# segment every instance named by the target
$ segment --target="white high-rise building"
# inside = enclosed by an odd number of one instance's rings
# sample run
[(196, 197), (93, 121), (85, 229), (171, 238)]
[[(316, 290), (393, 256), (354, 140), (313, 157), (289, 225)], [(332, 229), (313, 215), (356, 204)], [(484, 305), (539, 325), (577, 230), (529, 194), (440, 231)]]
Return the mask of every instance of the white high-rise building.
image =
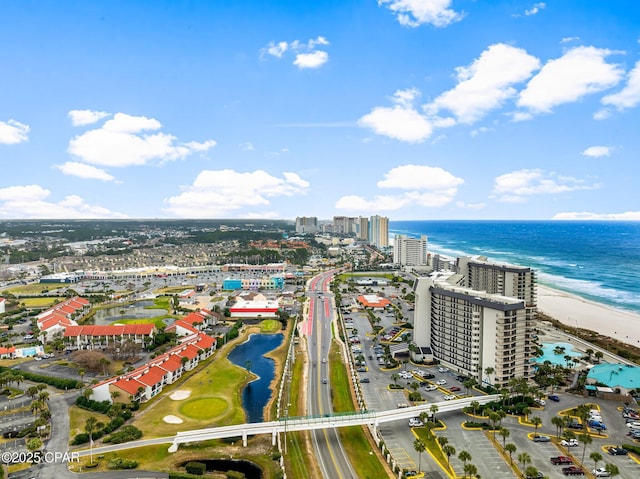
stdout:
[(389, 243), (388, 238), (388, 217), (384, 217), (376, 215), (370, 217), (369, 224), (369, 242), (375, 246), (379, 248), (383, 248), (388, 247)]
[(317, 217), (296, 217), (296, 233), (298, 234), (315, 233), (319, 231), (318, 222)]
[(402, 266), (428, 266), (427, 240), (427, 236), (423, 234), (420, 238), (410, 237), (403, 235), (396, 235), (394, 238), (393, 252), (394, 264)]
[[(439, 272), (418, 279), (414, 288), (416, 299), (414, 326), (414, 341), (418, 347), (430, 347), (435, 358), (453, 370), (482, 382), (487, 382), (499, 386), (505, 385), (513, 378), (529, 378), (531, 374), (529, 361), (533, 354), (533, 348), (530, 344), (531, 327), (524, 300), (459, 286), (465, 281), (460, 274)], [(489, 375), (485, 374), (488, 368), (494, 372)]]

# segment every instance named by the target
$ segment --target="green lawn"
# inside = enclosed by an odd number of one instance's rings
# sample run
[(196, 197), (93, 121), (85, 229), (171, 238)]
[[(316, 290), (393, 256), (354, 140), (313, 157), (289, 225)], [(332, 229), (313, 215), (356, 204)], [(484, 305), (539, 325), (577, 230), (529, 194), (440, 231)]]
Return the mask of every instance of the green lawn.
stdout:
[(47, 292), (51, 290), (68, 287), (73, 289), (73, 284), (63, 283), (37, 283), (35, 284), (21, 285), (9, 288), (10, 289), (6, 290), (12, 294), (19, 295), (38, 295), (45, 291)]

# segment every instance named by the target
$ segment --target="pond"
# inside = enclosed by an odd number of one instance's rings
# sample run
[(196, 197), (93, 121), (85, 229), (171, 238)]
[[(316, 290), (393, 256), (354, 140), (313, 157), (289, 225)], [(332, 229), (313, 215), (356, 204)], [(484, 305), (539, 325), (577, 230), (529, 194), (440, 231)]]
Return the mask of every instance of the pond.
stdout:
[(264, 418), (264, 409), (271, 397), (272, 392), (270, 386), (275, 374), (275, 364), (273, 360), (263, 356), (280, 346), (283, 340), (283, 334), (252, 334), (246, 342), (235, 347), (228, 357), (231, 362), (250, 371), (259, 377), (244, 388), (242, 395), (242, 400), (248, 422), (262, 422)]
[(262, 479), (263, 476), (260, 468), (252, 462), (244, 460), (222, 459), (198, 459), (196, 462), (202, 463), (206, 465), (206, 472), (223, 472), (234, 471), (242, 473), (246, 479)]
[(151, 306), (155, 303), (151, 301), (141, 301), (128, 305), (124, 305), (117, 307), (96, 310), (94, 317), (94, 323), (98, 325), (103, 324), (108, 324), (125, 319), (142, 319), (151, 318), (167, 314), (167, 310), (160, 308), (145, 309), (145, 306)]

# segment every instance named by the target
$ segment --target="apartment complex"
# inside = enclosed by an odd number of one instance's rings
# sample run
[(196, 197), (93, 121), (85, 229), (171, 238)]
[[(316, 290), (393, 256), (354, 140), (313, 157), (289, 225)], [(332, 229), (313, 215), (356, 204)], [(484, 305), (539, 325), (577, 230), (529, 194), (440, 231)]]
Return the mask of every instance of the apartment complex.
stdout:
[(317, 217), (296, 217), (295, 230), (297, 234), (317, 233), (319, 230)]
[(427, 236), (423, 234), (420, 238), (410, 237), (403, 235), (398, 235), (394, 236), (393, 255), (394, 264), (398, 265), (402, 267), (407, 266), (428, 266), (427, 240)]
[[(488, 382), (497, 386), (503, 386), (516, 377), (528, 379), (531, 375), (530, 360), (533, 356), (532, 336), (535, 307), (526, 304), (524, 299), (480, 290), (465, 286), (468, 280), (461, 274), (449, 272), (437, 272), (428, 277), (419, 278), (415, 285), (416, 305), (414, 339), (418, 347), (430, 347), (435, 358), (443, 364), (460, 373), (473, 377), (480, 382)], [(494, 372), (489, 375), (485, 374), (488, 368)]]
[(388, 227), (389, 218), (376, 215), (369, 218), (369, 242), (379, 248), (384, 248), (389, 246), (388, 233), (389, 225)]

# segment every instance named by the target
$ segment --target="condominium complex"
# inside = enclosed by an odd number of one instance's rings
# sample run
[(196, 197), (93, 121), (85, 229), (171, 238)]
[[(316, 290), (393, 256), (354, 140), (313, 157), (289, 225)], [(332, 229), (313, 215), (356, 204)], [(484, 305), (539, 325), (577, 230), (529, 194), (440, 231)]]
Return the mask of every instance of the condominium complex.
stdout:
[(358, 217), (358, 219), (357, 238), (364, 241), (368, 241), (369, 237), (369, 229), (368, 227), (369, 221), (367, 217)]
[[(416, 305), (414, 340), (419, 347), (430, 347), (435, 358), (454, 370), (482, 381), (501, 386), (516, 377), (528, 379), (532, 373), (530, 361), (534, 354), (532, 340), (536, 310), (536, 273), (530, 268), (492, 263), (481, 257), (477, 258), (458, 258), (457, 263), (457, 272), (435, 272), (430, 277), (419, 278), (415, 285)], [(494, 372), (489, 375), (485, 374), (487, 370)]]
[(315, 233), (319, 231), (318, 222), (317, 217), (296, 217), (296, 233), (298, 234)]
[(384, 217), (376, 215), (370, 217), (369, 222), (369, 242), (375, 246), (379, 248), (383, 248), (388, 247), (389, 243), (388, 238), (388, 217)]
[(397, 235), (394, 237), (393, 256), (393, 260), (394, 264), (404, 267), (405, 266), (428, 266), (427, 240), (427, 236), (423, 235), (419, 238), (409, 237), (405, 235)]

